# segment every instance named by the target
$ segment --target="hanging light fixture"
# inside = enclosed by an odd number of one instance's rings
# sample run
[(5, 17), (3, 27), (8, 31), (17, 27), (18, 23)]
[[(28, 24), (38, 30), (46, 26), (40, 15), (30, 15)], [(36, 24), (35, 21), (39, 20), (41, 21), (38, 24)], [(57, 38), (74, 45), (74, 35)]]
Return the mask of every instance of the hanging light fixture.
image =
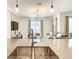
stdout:
[(39, 8), (42, 4), (38, 2), (37, 5), (37, 10), (36, 8), (37, 15), (36, 13), (36, 18), (38, 21), (40, 16), (39, 13)]
[(50, 11), (53, 12), (54, 12), (53, 1), (54, 0), (51, 0), (51, 7)]
[(38, 7), (36, 11), (37, 11), (37, 16), (36, 17), (38, 21), (39, 18), (38, 11)]
[(19, 0), (16, 0), (16, 6), (15, 11), (18, 12), (19, 12), (18, 1)]

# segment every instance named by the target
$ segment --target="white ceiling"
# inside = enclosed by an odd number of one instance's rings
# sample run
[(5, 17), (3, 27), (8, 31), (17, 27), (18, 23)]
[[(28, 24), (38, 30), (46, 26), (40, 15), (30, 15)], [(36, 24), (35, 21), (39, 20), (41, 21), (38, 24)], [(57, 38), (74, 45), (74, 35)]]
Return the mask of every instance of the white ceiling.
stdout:
[[(55, 12), (53, 13), (50, 12), (50, 6), (51, 0), (19, 0), (19, 13), (18, 14), (21, 16), (32, 16), (36, 15), (36, 11), (37, 7), (39, 10), (39, 14), (42, 16), (51, 16), (55, 14), (57, 12), (65, 12), (72, 11), (72, 0), (53, 0), (53, 3)], [(15, 12), (15, 10), (16, 0), (7, 0), (7, 3), (10, 8)], [(42, 5), (38, 7), (37, 4), (38, 3), (42, 3)], [(16, 14), (17, 14), (18, 13), (16, 13)]]

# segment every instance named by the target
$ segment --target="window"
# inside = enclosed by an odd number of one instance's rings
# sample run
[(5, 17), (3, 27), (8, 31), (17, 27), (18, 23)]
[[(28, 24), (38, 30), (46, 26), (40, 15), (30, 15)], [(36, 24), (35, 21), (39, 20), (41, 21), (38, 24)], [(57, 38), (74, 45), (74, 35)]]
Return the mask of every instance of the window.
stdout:
[(66, 26), (67, 24), (66, 31), (68, 35), (68, 39), (72, 39), (72, 17), (71, 16), (67, 16), (67, 17), (66, 21), (67, 20), (66, 24), (67, 22)]
[(31, 20), (31, 30), (32, 28), (35, 36), (35, 33), (40, 33), (41, 28), (40, 25), (40, 21), (36, 20)]
[(38, 34), (40, 35), (41, 33), (41, 21), (39, 20), (31, 20), (31, 29), (33, 29), (33, 33), (35, 37), (37, 33)]
[(69, 38), (72, 39), (72, 17), (69, 17)]
[(34, 19), (36, 20), (30, 20), (30, 29), (32, 29), (33, 30), (34, 42), (36, 42), (40, 43), (41, 41), (41, 20)]

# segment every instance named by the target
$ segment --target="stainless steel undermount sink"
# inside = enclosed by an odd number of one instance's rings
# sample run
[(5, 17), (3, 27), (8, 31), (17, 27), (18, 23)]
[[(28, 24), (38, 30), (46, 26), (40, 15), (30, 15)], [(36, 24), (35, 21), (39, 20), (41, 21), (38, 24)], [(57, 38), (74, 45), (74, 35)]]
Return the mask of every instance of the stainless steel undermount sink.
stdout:
[(51, 50), (52, 49), (46, 46), (33, 46), (35, 47), (27, 46), (18, 46), (8, 57), (8, 59), (59, 59), (59, 57)]

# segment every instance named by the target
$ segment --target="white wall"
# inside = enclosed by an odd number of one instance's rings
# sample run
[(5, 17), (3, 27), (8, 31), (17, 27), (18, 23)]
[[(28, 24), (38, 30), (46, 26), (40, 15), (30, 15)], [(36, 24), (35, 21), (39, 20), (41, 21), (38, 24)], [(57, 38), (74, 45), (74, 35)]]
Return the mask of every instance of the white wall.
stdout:
[(53, 18), (56, 19), (57, 17), (57, 25), (58, 23), (57, 27), (57, 31), (60, 32), (60, 13), (56, 13)]
[(23, 36), (24, 39), (27, 39), (28, 35), (28, 30), (29, 18), (25, 17), (20, 17), (19, 20), (19, 30)]
[(11, 12), (7, 7), (7, 52), (9, 52), (9, 50), (11, 47)]
[(52, 17), (45, 17), (41, 20), (43, 20), (43, 36), (45, 37), (47, 33), (49, 33), (53, 31), (53, 21)]
[(58, 22), (58, 26), (57, 24), (58, 28), (58, 32), (62, 33), (63, 34), (67, 34), (66, 31), (66, 16), (72, 16), (72, 12), (66, 12), (64, 13), (56, 13), (54, 17), (54, 20), (57, 16)]
[(64, 34), (68, 34), (66, 33), (67, 31), (66, 27), (67, 25), (66, 21), (67, 22), (66, 16), (72, 16), (72, 12), (70, 11), (68, 12), (60, 13), (60, 32)]
[(66, 16), (65, 16), (62, 14), (60, 14), (60, 32), (64, 34), (66, 34)]

